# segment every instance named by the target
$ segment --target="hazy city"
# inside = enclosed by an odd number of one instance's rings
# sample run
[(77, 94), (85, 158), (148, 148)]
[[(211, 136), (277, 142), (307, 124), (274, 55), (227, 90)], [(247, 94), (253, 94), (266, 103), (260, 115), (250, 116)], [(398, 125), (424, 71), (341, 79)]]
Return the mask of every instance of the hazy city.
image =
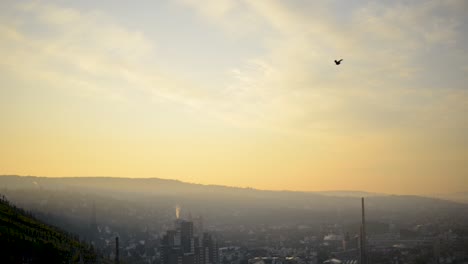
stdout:
[(349, 0), (310, 1), (302, 0), (140, 0), (136, 1), (2, 0), (0, 4), (0, 263), (207, 264), (468, 264), (468, 7), (468, 0), (389, 1)]

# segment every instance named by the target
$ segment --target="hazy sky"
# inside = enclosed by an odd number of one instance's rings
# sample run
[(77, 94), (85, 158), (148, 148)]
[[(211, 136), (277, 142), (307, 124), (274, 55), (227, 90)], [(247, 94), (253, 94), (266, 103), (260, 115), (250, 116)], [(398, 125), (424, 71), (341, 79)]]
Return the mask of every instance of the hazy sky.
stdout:
[[(393, 193), (436, 193), (468, 190), (468, 4), (465, 0), (378, 1), (338, 0), (323, 1), (227, 0), (123, 1), (19, 1), (1, 0), (0, 5), (0, 174), (51, 176), (102, 176), (171, 178), (190, 182), (270, 189), (308, 190), (335, 190), (352, 189)], [(336, 67), (332, 60), (344, 58), (342, 65)]]

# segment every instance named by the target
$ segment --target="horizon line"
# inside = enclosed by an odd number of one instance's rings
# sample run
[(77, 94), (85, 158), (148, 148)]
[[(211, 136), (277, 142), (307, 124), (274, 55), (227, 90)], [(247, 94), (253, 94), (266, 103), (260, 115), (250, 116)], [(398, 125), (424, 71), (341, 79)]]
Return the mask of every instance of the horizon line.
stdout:
[(467, 193), (468, 190), (463, 191), (459, 191), (447, 193), (433, 193), (407, 194), (397, 194), (393, 193), (379, 192), (363, 190), (341, 189), (317, 190), (307, 190), (309, 191), (301, 190), (275, 189), (265, 189), (247, 186), (238, 186), (215, 184), (209, 184), (199, 183), (184, 181), (178, 179), (162, 178), (152, 176), (150, 177), (140, 177), (118, 176), (51, 176), (23, 175), (13, 174), (0, 174), (0, 177), (10, 176), (11, 177), (25, 177), (48, 178), (64, 179), (71, 178), (100, 178), (117, 179), (140, 180), (146, 180), (153, 179), (177, 182), (187, 184), (206, 186), (222, 187), (227, 188), (250, 189), (260, 191), (286, 192), (309, 193), (324, 193), (343, 192), (361, 193), (370, 195), (375, 196), (389, 196), (393, 195), (404, 196), (428, 196), (433, 197), (433, 195), (454, 194)]

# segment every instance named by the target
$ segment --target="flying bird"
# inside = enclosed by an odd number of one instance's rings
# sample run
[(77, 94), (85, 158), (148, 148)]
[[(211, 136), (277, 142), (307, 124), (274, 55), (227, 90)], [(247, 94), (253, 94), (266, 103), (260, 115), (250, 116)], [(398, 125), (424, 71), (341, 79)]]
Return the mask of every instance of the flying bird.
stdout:
[(343, 59), (339, 59), (341, 60), (336, 61), (338, 60), (334, 60), (334, 61), (336, 65), (340, 65), (341, 61), (343, 61)]

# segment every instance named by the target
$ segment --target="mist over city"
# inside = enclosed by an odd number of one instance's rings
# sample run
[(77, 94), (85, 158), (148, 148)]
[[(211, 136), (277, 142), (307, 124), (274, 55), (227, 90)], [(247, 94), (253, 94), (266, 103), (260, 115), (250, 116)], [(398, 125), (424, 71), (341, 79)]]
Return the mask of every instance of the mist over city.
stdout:
[[(102, 259), (114, 260), (116, 256), (115, 238), (119, 237), (120, 259), (123, 263), (196, 263), (202, 262), (213, 263), (319, 263), (332, 259), (351, 262), (360, 260), (359, 240), (362, 223), (362, 199), (364, 199), (369, 263), (392, 263), (396, 261), (412, 263), (433, 263), (435, 257), (446, 258), (455, 263), (466, 253), (468, 224), (468, 203), (431, 197), (342, 191), (324, 192), (267, 191), (248, 188), (193, 184), (172, 180), (153, 178), (76, 177), (64, 178), (54, 178), (27, 176), (0, 176), (0, 191), (18, 206), (31, 212), (39, 219), (76, 234), (96, 248)], [(176, 248), (178, 239), (181, 247), (188, 243), (179, 257), (179, 250), (166, 251), (169, 246)], [(217, 257), (202, 259), (207, 253)], [(166, 235), (173, 233), (172, 242)], [(211, 245), (205, 247), (203, 241)]]
[(180, 0), (140, 1), (2, 0), (0, 4), (0, 263), (295, 264), (468, 264), (468, 0), (388, 1), (348, 0), (313, 1), (297, 0)]

